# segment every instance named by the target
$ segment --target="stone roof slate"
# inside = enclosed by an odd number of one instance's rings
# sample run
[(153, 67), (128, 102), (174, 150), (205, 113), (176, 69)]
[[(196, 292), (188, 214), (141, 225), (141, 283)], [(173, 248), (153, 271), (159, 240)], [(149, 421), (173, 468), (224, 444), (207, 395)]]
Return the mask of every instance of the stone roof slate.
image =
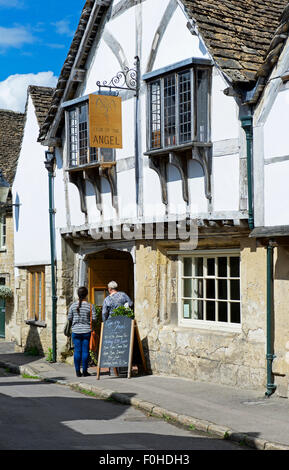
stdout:
[(35, 108), (35, 111), (39, 126), (41, 127), (45, 120), (46, 116), (51, 104), (53, 94), (55, 89), (50, 87), (46, 87), (32, 85), (28, 87), (28, 93), (31, 97)]
[(277, 61), (281, 50), (288, 35), (289, 26), (288, 19), (288, 0), (182, 0), (186, 13), (195, 23), (209, 50), (214, 59), (223, 71), (235, 83), (246, 83), (255, 82), (259, 76), (265, 76)]
[(4, 178), (12, 185), (15, 176), (19, 154), (20, 154), (25, 118), (25, 114), (15, 112), (8, 110), (0, 110), (0, 168), (2, 171)]

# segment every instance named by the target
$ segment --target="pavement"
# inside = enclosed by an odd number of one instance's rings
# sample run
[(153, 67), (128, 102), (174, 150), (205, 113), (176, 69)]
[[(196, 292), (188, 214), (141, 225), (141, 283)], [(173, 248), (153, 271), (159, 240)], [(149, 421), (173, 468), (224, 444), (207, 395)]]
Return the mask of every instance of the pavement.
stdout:
[(35, 377), (45, 381), (56, 383), (79, 390), (88, 391), (101, 399), (109, 399), (135, 407), (152, 415), (176, 424), (234, 441), (257, 450), (289, 450), (289, 401), (274, 394), (268, 399), (265, 395), (265, 389), (251, 390), (195, 381), (181, 377), (158, 375), (137, 375), (130, 378), (111, 376), (105, 371), (101, 371), (99, 381), (96, 377), (96, 368), (92, 367), (88, 370), (92, 375), (88, 377), (76, 377), (74, 367), (70, 364), (58, 362), (54, 363), (48, 362), (45, 357), (31, 356), (22, 353), (14, 352), (14, 344), (1, 340), (0, 345), (0, 367), (20, 375), (24, 374)]

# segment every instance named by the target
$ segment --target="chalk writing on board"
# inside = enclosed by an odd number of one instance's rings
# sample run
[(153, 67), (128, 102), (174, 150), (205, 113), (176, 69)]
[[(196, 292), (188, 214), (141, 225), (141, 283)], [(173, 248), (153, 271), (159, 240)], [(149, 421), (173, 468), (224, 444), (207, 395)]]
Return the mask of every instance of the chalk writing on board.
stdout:
[(100, 360), (100, 367), (127, 367), (129, 361), (130, 341), (132, 324), (132, 320), (127, 317), (113, 317), (104, 322), (102, 344)]

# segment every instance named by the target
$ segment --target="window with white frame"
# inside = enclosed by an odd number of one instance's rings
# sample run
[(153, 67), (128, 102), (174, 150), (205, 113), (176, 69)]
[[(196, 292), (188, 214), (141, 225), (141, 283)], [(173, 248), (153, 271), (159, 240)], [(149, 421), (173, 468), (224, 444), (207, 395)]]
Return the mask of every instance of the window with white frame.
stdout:
[(1, 215), (0, 218), (0, 249), (4, 250), (6, 247), (6, 217), (5, 215)]
[(98, 163), (105, 163), (115, 161), (115, 154), (114, 149), (89, 147), (89, 133), (88, 110), (88, 101), (84, 101), (71, 107), (66, 110), (66, 127), (67, 131), (68, 161), (69, 168)]
[(209, 103), (211, 75), (211, 68), (202, 66), (191, 66), (193, 67), (183, 69), (168, 73), (150, 80), (148, 82), (149, 101), (150, 111), (149, 150), (182, 145), (192, 141), (205, 143), (209, 141), (210, 137), (209, 120)]
[(180, 321), (181, 325), (193, 323), (206, 323), (211, 322), (222, 325), (235, 325), (241, 323), (240, 290), (240, 258), (239, 253), (224, 253), (220, 254), (214, 254), (206, 253), (180, 257)]

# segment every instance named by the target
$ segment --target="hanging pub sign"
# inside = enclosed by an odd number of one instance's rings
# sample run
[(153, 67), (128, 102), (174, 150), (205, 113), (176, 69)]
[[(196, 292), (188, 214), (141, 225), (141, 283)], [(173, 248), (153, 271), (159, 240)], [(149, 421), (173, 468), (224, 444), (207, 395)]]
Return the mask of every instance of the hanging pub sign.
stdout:
[(121, 101), (121, 97), (118, 96), (90, 94), (89, 97), (89, 125), (90, 147), (103, 148), (122, 148), (122, 124)]

